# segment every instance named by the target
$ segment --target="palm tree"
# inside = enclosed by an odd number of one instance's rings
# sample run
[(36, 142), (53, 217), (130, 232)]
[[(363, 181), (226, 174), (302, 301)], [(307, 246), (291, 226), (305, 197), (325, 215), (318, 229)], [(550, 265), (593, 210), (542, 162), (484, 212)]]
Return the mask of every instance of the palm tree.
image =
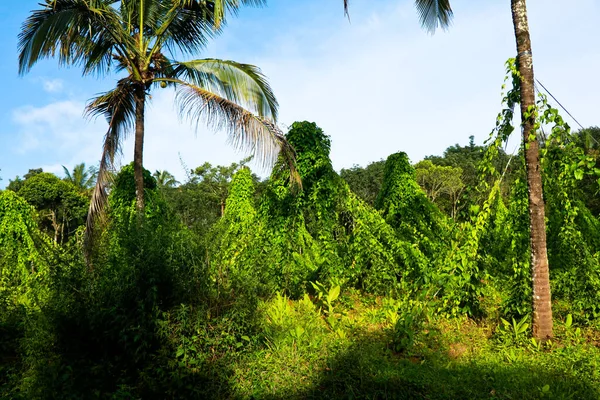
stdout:
[[(539, 142), (535, 128), (535, 97), (533, 63), (526, 5), (526, 0), (511, 0), (511, 9), (517, 48), (517, 64), (520, 76), (521, 106), (521, 120), (528, 188), (530, 227), (530, 232), (533, 291), (533, 337), (544, 340), (553, 337), (553, 325), (546, 237), (545, 214), (545, 205), (543, 197), (541, 169), (539, 155)], [(447, 28), (451, 22), (453, 14), (449, 0), (414, 0), (423, 27), (433, 34), (438, 27)], [(344, 0), (344, 10), (347, 15), (349, 0)]]
[(547, 339), (553, 337), (553, 323), (546, 237), (545, 210), (539, 154), (539, 142), (535, 128), (535, 98), (533, 60), (527, 14), (526, 0), (511, 0), (512, 15), (517, 47), (517, 65), (520, 76), (521, 108), (521, 119), (528, 189), (530, 225), (530, 237), (532, 258), (533, 302), (533, 334), (536, 339)]
[(86, 169), (85, 163), (76, 164), (71, 173), (65, 166), (62, 166), (65, 176), (64, 180), (73, 184), (79, 191), (83, 193), (87, 193), (94, 186), (97, 175), (97, 167), (91, 166)]
[(200, 59), (189, 61), (177, 61), (174, 56), (194, 54), (203, 49), (209, 39), (219, 32), (226, 13), (235, 13), (242, 4), (263, 5), (264, 0), (45, 0), (41, 9), (33, 11), (23, 25), (19, 38), (19, 72), (24, 75), (38, 60), (56, 56), (60, 64), (81, 66), (84, 75), (95, 74), (105, 75), (114, 70), (122, 75), (115, 88), (94, 98), (88, 105), (86, 111), (89, 116), (104, 116), (110, 125), (105, 137), (98, 175), (88, 215), (88, 232), (92, 230), (94, 218), (103, 208), (107, 199), (106, 187), (116, 154), (125, 135), (135, 130), (134, 167), (137, 206), (141, 211), (144, 207), (143, 156), (145, 107), (150, 91), (158, 86), (175, 88), (180, 114), (197, 123), (201, 116), (209, 125), (227, 132), (236, 146), (252, 150), (265, 165), (271, 163), (279, 150), (293, 169), (293, 151), (276, 125), (278, 104), (268, 83), (257, 67), (232, 61), (213, 59)]
[(161, 170), (156, 170), (152, 176), (156, 179), (158, 187), (163, 188), (172, 188), (179, 184), (179, 183), (176, 179), (172, 174), (165, 170), (159, 171)]

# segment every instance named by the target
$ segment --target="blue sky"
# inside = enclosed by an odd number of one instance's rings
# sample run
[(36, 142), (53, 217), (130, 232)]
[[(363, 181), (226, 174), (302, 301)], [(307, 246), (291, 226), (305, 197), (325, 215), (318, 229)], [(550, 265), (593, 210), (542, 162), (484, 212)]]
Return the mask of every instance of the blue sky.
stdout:
[[(268, 76), (280, 103), (280, 121), (284, 127), (297, 120), (313, 120), (332, 137), (332, 159), (336, 169), (378, 160), (396, 151), (406, 151), (414, 162), (429, 154), (441, 154), (447, 146), (457, 143), (467, 144), (470, 134), (480, 143), (489, 135), (500, 107), (500, 90), (504, 76), (504, 61), (515, 54), (509, 0), (453, 1), (455, 20), (450, 30), (430, 36), (420, 28), (412, 0), (352, 0), (350, 24), (343, 16), (341, 0), (270, 0), (267, 9), (244, 9), (236, 19), (231, 19), (224, 33), (196, 58), (215, 57), (255, 64)], [(43, 61), (23, 78), (17, 74), (17, 34), (29, 11), (37, 7), (38, 0), (23, 0), (19, 2), (0, 2), (0, 73), (4, 76), (0, 101), (0, 169), (0, 188), (17, 175), (23, 175), (28, 169), (41, 167), (48, 171), (62, 174), (62, 165), (70, 167), (80, 162), (96, 164), (107, 124), (103, 120), (89, 121), (83, 118), (83, 106), (93, 95), (113, 87), (115, 76), (82, 78), (79, 69), (59, 68), (56, 60)], [(585, 126), (600, 125), (600, 77), (600, 26), (597, 22), (600, 6), (598, 0), (528, 0), (536, 75)], [(147, 169), (168, 169), (182, 181), (185, 175), (180, 159), (191, 168), (206, 161), (223, 164), (239, 160), (244, 156), (228, 147), (225, 136), (200, 126), (197, 132), (188, 122), (179, 120), (172, 105), (173, 92), (154, 91), (147, 119), (145, 162)], [(132, 159), (133, 144), (129, 139), (123, 146), (122, 164)], [(510, 152), (518, 142), (516, 138), (508, 147)]]

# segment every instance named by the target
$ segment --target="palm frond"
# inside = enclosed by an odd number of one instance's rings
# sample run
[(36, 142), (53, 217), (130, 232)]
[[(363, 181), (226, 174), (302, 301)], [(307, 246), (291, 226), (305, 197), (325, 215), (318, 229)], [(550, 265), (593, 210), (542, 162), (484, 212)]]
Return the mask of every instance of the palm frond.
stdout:
[(169, 12), (163, 12), (162, 17), (157, 20), (156, 36), (157, 40), (152, 53), (164, 47), (173, 53), (175, 49), (184, 54), (195, 54), (206, 46), (208, 39), (219, 33), (222, 25), (229, 14), (236, 15), (239, 11), (240, 7), (244, 5), (260, 7), (266, 5), (266, 0), (171, 0)]
[(99, 96), (89, 103), (86, 109), (86, 116), (91, 117), (103, 116), (108, 120), (109, 127), (104, 139), (103, 149), (98, 170), (96, 183), (93, 191), (87, 218), (85, 240), (86, 254), (89, 254), (93, 241), (96, 221), (104, 216), (103, 212), (108, 200), (107, 186), (112, 178), (111, 172), (114, 168), (114, 159), (116, 154), (120, 153), (120, 145), (128, 133), (133, 127), (135, 119), (135, 88), (130, 79), (126, 78), (119, 81), (116, 88)]
[(156, 180), (158, 187), (163, 188), (172, 188), (180, 183), (172, 174), (165, 170), (156, 170), (152, 175)]
[(63, 165), (62, 167), (65, 175), (65, 179), (68, 181), (73, 181), (72, 175), (71, 174), (69, 170)]
[(449, 0), (416, 0), (415, 3), (419, 16), (422, 27), (426, 29), (429, 33), (434, 33), (438, 27), (445, 29), (449, 27), (452, 21), (453, 13)]
[(133, 2), (138, 5), (139, 9), (141, 4), (143, 7), (144, 32), (151, 37), (155, 35), (157, 30), (160, 25), (161, 19), (165, 12), (168, 7), (168, 3), (163, 0), (145, 0), (141, 2), (137, 0)]
[(225, 21), (227, 15), (230, 14), (237, 15), (238, 12), (241, 5), (253, 6), (258, 7), (266, 5), (266, 0), (213, 0), (212, 2), (214, 6), (214, 14), (215, 26), (218, 27)]
[(98, 175), (98, 169), (94, 166), (89, 166), (85, 173), (85, 178), (86, 178), (83, 182), (83, 187), (88, 190), (95, 185), (96, 180)]
[(205, 48), (209, 39), (213, 37), (219, 31), (215, 27), (213, 8), (210, 2), (194, 0), (172, 0), (170, 9), (166, 10), (156, 24), (157, 26), (155, 34), (156, 40), (153, 46), (151, 53), (155, 53), (165, 48), (172, 53), (178, 51), (183, 54), (194, 54)]
[(112, 54), (116, 53), (125, 56), (132, 38), (123, 31), (119, 17), (108, 0), (46, 0), (44, 8), (33, 11), (23, 24), (19, 39), (19, 73), (23, 74), (29, 71), (36, 62), (42, 59), (57, 56), (61, 65), (72, 64), (80, 64), (84, 66), (84, 73), (95, 71), (105, 71), (110, 65)]
[(266, 78), (258, 68), (252, 65), (239, 63), (227, 60), (209, 59), (203, 59), (186, 62), (179, 62), (174, 64), (173, 77), (179, 78), (196, 86), (217, 94), (235, 103), (243, 106), (263, 117), (277, 121), (278, 111), (278, 104), (274, 94)]
[(237, 104), (201, 87), (181, 81), (177, 81), (178, 87), (176, 101), (179, 106), (181, 114), (197, 124), (202, 120), (216, 130), (224, 130), (228, 135), (229, 142), (237, 149), (252, 153), (263, 167), (270, 167), (274, 165), (279, 153), (286, 162), (294, 182), (300, 184), (299, 174), (296, 169), (295, 158), (295, 153), (291, 145), (287, 141), (283, 133), (272, 120), (254, 114)]
[(96, 168), (93, 166), (86, 168), (85, 162), (75, 165), (71, 173), (67, 168), (63, 166), (63, 170), (65, 173), (65, 180), (70, 182), (80, 190), (80, 191), (85, 192), (89, 190), (95, 183), (95, 181), (97, 174)]

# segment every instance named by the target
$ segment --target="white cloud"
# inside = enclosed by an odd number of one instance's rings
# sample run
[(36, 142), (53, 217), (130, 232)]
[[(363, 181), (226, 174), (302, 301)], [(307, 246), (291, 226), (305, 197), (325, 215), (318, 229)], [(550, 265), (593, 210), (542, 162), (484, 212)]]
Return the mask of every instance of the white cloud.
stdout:
[[(482, 11), (497, 16), (490, 20), (487, 15), (478, 15), (457, 21), (452, 31), (431, 37), (420, 30), (412, 4), (403, 3), (362, 14), (363, 9), (357, 10), (352, 25), (340, 26), (324, 26), (315, 37), (315, 43), (304, 43), (304, 49), (319, 50), (312, 58), (300, 52), (297, 56), (283, 59), (275, 52), (257, 60), (271, 81), (280, 101), (282, 121), (286, 123), (305, 119), (314, 121), (332, 137), (332, 158), (337, 168), (375, 161), (397, 151), (406, 151), (414, 162), (428, 154), (440, 153), (448, 146), (458, 141), (467, 142), (469, 135), (474, 134), (480, 141), (492, 129), (499, 106), (504, 60), (510, 56), (512, 42), (504, 40), (505, 35), (510, 38), (511, 26), (506, 24), (508, 11), (501, 13), (495, 9)], [(301, 26), (290, 39), (290, 48), (298, 47), (305, 39)], [(465, 46), (468, 37), (472, 39), (470, 46)]]
[[(180, 161), (180, 157), (189, 168), (194, 168), (207, 161), (216, 164), (228, 164), (242, 159), (245, 154), (235, 151), (227, 142), (227, 137), (221, 133), (215, 133), (201, 123), (198, 126), (198, 132), (189, 121), (179, 119), (174, 104), (174, 93), (170, 90), (166, 89), (154, 92), (146, 113), (146, 128), (144, 150), (144, 166), (151, 171), (165, 169), (171, 172), (181, 181), (185, 180), (185, 172)], [(132, 136), (123, 144), (124, 162), (129, 162), (132, 158), (134, 144)]]
[[(510, 9), (505, 1), (474, 2), (457, 2), (455, 9), (456, 21), (448, 33), (440, 32), (431, 37), (421, 30), (411, 2), (390, 2), (373, 9), (370, 2), (357, 1), (353, 3), (352, 24), (341, 18), (323, 21), (324, 15), (307, 21), (305, 14), (290, 17), (274, 36), (271, 25), (250, 21), (244, 26), (214, 44), (215, 56), (253, 63), (261, 67), (270, 80), (281, 105), (281, 122), (288, 125), (297, 120), (316, 121), (332, 138), (332, 158), (336, 168), (348, 167), (355, 163), (363, 164), (383, 158), (396, 151), (406, 151), (414, 162), (429, 154), (439, 154), (448, 146), (458, 142), (466, 144), (471, 134), (481, 143), (493, 127), (500, 105), (500, 88), (504, 75), (504, 61), (515, 53)], [(594, 79), (600, 59), (597, 48), (587, 45), (600, 39), (594, 20), (600, 7), (594, 0), (576, 0), (566, 9), (558, 3), (531, 1), (530, 20), (533, 38), (536, 74), (583, 123), (596, 124), (597, 101), (594, 94), (600, 91), (600, 80)], [(102, 119), (90, 123), (82, 118), (84, 102), (79, 100), (65, 100), (38, 107), (24, 107), (13, 112), (13, 120), (18, 125), (21, 138), (19, 148), (22, 154), (43, 151), (53, 156), (43, 163), (51, 166), (64, 165), (70, 168), (81, 161), (94, 165), (99, 158), (106, 124)], [(241, 159), (243, 155), (232, 150), (223, 134), (215, 134), (201, 125), (197, 135), (188, 122), (179, 120), (173, 106), (173, 93), (168, 90), (154, 91), (146, 116), (145, 166), (150, 170), (167, 169), (181, 181), (186, 178), (178, 156), (191, 168), (208, 161), (214, 164), (225, 164)], [(243, 49), (245, 42), (265, 37), (273, 38), (259, 48)], [(133, 151), (132, 138), (125, 141), (123, 163), (130, 162)], [(557, 29), (558, 24), (570, 29)]]
[[(351, 25), (341, 18), (324, 23), (306, 22), (304, 14), (287, 21), (285, 34), (278, 36), (264, 52), (250, 57), (268, 76), (281, 105), (281, 121), (287, 124), (304, 119), (317, 122), (332, 138), (332, 158), (337, 168), (366, 163), (383, 158), (395, 151), (406, 151), (414, 162), (429, 154), (441, 154), (446, 147), (458, 142), (466, 144), (470, 135), (475, 135), (477, 142), (482, 143), (495, 124), (496, 115), (500, 111), (501, 87), (505, 73), (504, 62), (516, 54), (510, 7), (506, 1), (473, 2), (454, 2), (456, 19), (450, 30), (430, 36), (420, 29), (412, 2), (369, 2), (353, 1)], [(576, 0), (566, 8), (558, 3), (531, 1), (530, 17), (537, 77), (547, 84), (572, 111), (587, 123), (593, 124), (598, 102), (592, 97), (600, 88), (600, 80), (588, 78), (595, 76), (600, 60), (598, 49), (588, 45), (600, 39), (595, 20), (600, 7), (593, 0)], [(256, 36), (263, 36), (268, 33), (257, 28)]]
[(40, 168), (45, 172), (49, 172), (54, 174), (58, 176), (63, 176), (64, 174), (64, 170), (62, 164), (52, 164), (50, 165), (42, 165)]
[(64, 82), (60, 79), (53, 79), (51, 80), (43, 79), (42, 83), (44, 91), (45, 91), (49, 93), (57, 93), (62, 92), (62, 91), (64, 87)]
[[(62, 174), (62, 164), (71, 170), (76, 163), (84, 162), (89, 165), (97, 165), (102, 149), (102, 141), (107, 128), (106, 122), (100, 118), (90, 121), (83, 118), (84, 102), (65, 100), (39, 107), (27, 106), (13, 111), (13, 121), (18, 127), (20, 139), (18, 147), (13, 150), (26, 157), (38, 157), (46, 163), (42, 168), (46, 171)], [(169, 89), (154, 93), (147, 107), (144, 158), (145, 167), (150, 170), (165, 169), (175, 174), (180, 181), (185, 181), (186, 174), (180, 162), (180, 157), (190, 169), (207, 161), (217, 164), (228, 164), (242, 159), (244, 154), (236, 151), (228, 145), (226, 135), (216, 134), (200, 124), (197, 133), (190, 123), (179, 119), (174, 107), (174, 94)], [(123, 142), (122, 149), (123, 154), (118, 160), (121, 165), (131, 161), (133, 152), (133, 135), (129, 134)]]
[(21, 139), (19, 146), (15, 150), (19, 153), (23, 154), (43, 147), (47, 150), (58, 152), (70, 148), (75, 148), (82, 143), (80, 133), (84, 128), (82, 116), (84, 103), (75, 101), (66, 100), (53, 103), (40, 107), (27, 106), (19, 108), (13, 111), (13, 121), (19, 128)]

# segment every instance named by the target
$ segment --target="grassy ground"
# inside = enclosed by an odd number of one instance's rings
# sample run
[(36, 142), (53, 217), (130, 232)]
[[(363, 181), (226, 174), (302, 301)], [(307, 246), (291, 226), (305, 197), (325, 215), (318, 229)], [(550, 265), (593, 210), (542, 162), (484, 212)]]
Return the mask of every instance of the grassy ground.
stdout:
[(446, 319), (424, 314), (409, 327), (393, 315), (399, 306), (390, 300), (349, 296), (338, 302), (330, 316), (315, 309), (309, 299), (294, 301), (279, 297), (263, 305), (265, 337), (259, 343), (249, 337), (247, 349), (233, 359), (227, 361), (228, 378), (221, 376), (224, 391), (232, 398), (259, 399), (405, 399), (540, 399), (600, 399), (600, 332), (590, 329), (584, 330), (558, 323), (556, 340), (543, 345), (535, 342), (512, 327), (498, 328), (496, 324), (477, 323), (468, 319)]
[[(166, 342), (149, 352), (146, 347), (139, 348), (143, 359), (126, 370), (113, 367), (126, 364), (117, 355), (107, 359), (104, 351), (97, 355), (90, 349), (55, 344), (55, 352), (40, 359), (38, 364), (25, 368), (14, 353), (4, 351), (5, 358), (0, 357), (0, 398), (15, 399), (106, 399), (322, 399), (600, 399), (600, 329), (582, 328), (564, 318), (555, 317), (555, 339), (545, 345), (531, 340), (526, 322), (476, 321), (466, 318), (446, 318), (435, 311), (435, 305), (408, 300), (401, 301), (345, 293), (328, 304), (326, 296), (292, 301), (282, 296), (260, 303), (258, 313), (214, 317), (194, 325), (194, 320), (203, 313), (193, 314), (188, 306), (164, 319)], [(71, 341), (75, 338), (89, 346), (87, 336), (67, 330), (64, 337)], [(240, 333), (240, 323), (247, 323), (246, 336)], [(118, 346), (120, 342), (109, 341), (103, 347)], [(29, 357), (26, 361), (31, 365), (38, 359)], [(52, 339), (60, 343), (58, 332)], [(41, 349), (49, 346), (42, 340)], [(0, 330), (0, 336), (9, 334)]]

